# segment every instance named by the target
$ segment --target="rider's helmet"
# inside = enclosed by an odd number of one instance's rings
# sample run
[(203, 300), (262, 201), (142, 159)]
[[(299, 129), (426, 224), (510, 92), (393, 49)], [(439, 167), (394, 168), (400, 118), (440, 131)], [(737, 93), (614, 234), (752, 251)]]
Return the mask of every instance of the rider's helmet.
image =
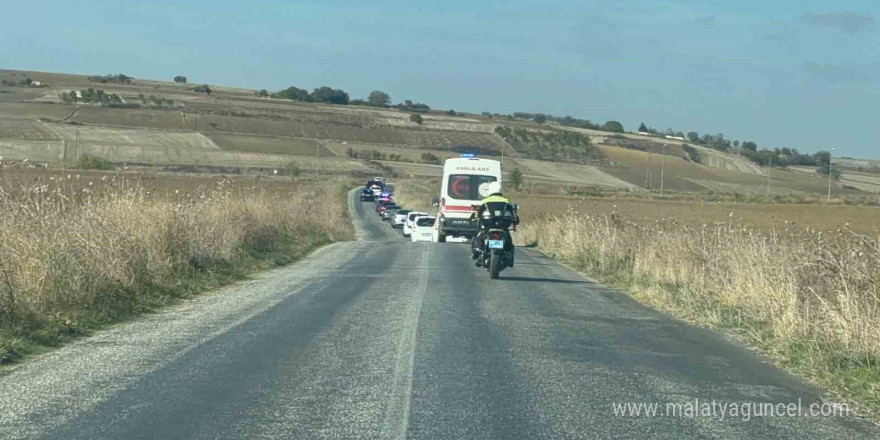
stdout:
[(500, 182), (494, 181), (495, 182), (490, 182), (485, 185), (487, 185), (487, 189), (488, 195), (501, 195), (502, 191), (502, 187)]
[(492, 182), (486, 182), (481, 184), (480, 184), (478, 188), (478, 193), (481, 198), (485, 198), (490, 196), (492, 194), (490, 191), (489, 184)]

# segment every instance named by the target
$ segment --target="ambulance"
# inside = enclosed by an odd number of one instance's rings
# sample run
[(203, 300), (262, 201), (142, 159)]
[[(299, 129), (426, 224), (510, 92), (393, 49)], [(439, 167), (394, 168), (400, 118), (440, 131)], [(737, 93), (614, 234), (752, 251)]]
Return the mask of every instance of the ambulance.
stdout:
[(433, 200), (438, 209), (437, 220), (434, 227), (437, 242), (446, 242), (447, 237), (473, 238), (478, 230), (478, 223), (469, 221), (473, 210), (472, 205), (479, 205), (482, 199), (477, 190), (482, 183), (501, 181), (501, 165), (498, 161), (474, 157), (473, 155), (464, 154), (459, 158), (452, 158), (445, 161), (443, 171), (443, 176), (440, 197)]

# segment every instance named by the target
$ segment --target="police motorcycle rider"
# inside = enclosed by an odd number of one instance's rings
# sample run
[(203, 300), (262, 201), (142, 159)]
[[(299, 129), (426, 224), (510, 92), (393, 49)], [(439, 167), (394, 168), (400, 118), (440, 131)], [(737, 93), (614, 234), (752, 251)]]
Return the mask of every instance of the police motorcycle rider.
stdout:
[[(519, 219), (514, 206), (509, 199), (502, 194), (502, 187), (500, 181), (482, 183), (478, 189), (480, 197), (484, 197), (479, 205), (471, 205), (474, 210), (469, 221), (480, 221), (479, 229), (477, 234), (472, 241), (472, 259), (476, 259), (476, 267), (482, 267), (483, 263), (483, 258), (479, 258), (483, 252), (487, 229), (493, 224), (493, 218), (485, 219), (482, 214), (488, 210), (494, 216), (494, 212), (501, 212), (503, 216), (508, 216), (512, 218), (512, 225), (519, 225)], [(505, 230), (505, 251), (511, 251), (510, 267), (513, 267), (513, 245), (509, 230)]]

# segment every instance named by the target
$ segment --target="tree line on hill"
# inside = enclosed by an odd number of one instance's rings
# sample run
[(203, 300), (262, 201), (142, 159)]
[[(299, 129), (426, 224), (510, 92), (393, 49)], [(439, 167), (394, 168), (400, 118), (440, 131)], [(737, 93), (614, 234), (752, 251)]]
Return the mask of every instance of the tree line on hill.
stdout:
[(496, 118), (500, 118), (508, 120), (531, 120), (537, 123), (542, 124), (552, 122), (560, 125), (602, 131), (621, 133), (626, 132), (623, 124), (618, 121), (611, 120), (601, 124), (592, 123), (589, 119), (581, 119), (570, 116), (558, 117), (551, 114), (522, 112), (514, 112), (510, 114), (506, 114), (487, 112), (482, 112), (482, 115), (491, 119)]
[(696, 130), (685, 133), (669, 128), (662, 132), (641, 123), (638, 132), (661, 136), (672, 136), (685, 139), (691, 143), (714, 149), (718, 151), (727, 153), (732, 152), (740, 155), (761, 166), (802, 166), (817, 167), (820, 174), (827, 175), (831, 172), (833, 177), (838, 178), (840, 174), (829, 165), (830, 155), (827, 151), (820, 151), (811, 155), (802, 153), (793, 148), (760, 148), (755, 141), (743, 141), (726, 139), (724, 133), (700, 135)]
[(138, 97), (142, 104), (125, 102), (121, 96), (98, 89), (89, 88), (78, 91), (73, 90), (60, 93), (59, 97), (64, 103), (73, 104), (89, 104), (115, 108), (140, 108), (143, 106), (148, 106), (154, 108), (174, 108), (174, 100), (152, 95), (146, 96), (141, 92)]
[(131, 84), (134, 78), (121, 73), (119, 74), (112, 74), (101, 76), (91, 76), (87, 77), (88, 81), (100, 83), (104, 84), (108, 83)]
[(359, 151), (349, 148), (346, 151), (347, 157), (355, 159), (371, 160), (375, 161), (380, 160), (398, 161), (403, 161), (403, 156), (400, 154), (393, 154), (395, 153), (388, 154), (375, 150)]
[(589, 136), (577, 132), (565, 130), (539, 131), (532, 131), (522, 127), (513, 127), (500, 125), (495, 128), (495, 133), (503, 138), (518, 152), (529, 158), (553, 161), (571, 161), (581, 163), (594, 162), (601, 159), (601, 153), (591, 142)]
[[(431, 111), (431, 107), (425, 103), (415, 102), (408, 99), (392, 106), (390, 95), (384, 91), (376, 90), (372, 91), (366, 99), (350, 99), (350, 95), (343, 90), (326, 86), (315, 88), (312, 92), (295, 86), (291, 86), (285, 89), (272, 93), (264, 89), (254, 92), (256, 97), (267, 98), (285, 99), (302, 102), (319, 102), (331, 104), (366, 106), (380, 108), (392, 108), (411, 113), (426, 113)], [(550, 114), (538, 113), (516, 112), (507, 115), (497, 113), (483, 112), (482, 115), (491, 118), (499, 117), (510, 120), (531, 120), (538, 123), (554, 122), (560, 125), (619, 133), (626, 132), (623, 124), (618, 121), (611, 120), (601, 124), (596, 124), (587, 119), (579, 119), (571, 116), (557, 117)], [(460, 114), (452, 110), (447, 110), (446, 115), (455, 116)], [(419, 118), (411, 117), (412, 122), (421, 123)]]
[(166, 98), (161, 97), (157, 97), (153, 95), (146, 96), (142, 93), (139, 93), (138, 97), (143, 105), (148, 105), (151, 107), (157, 107), (161, 108), (168, 107), (170, 108), (174, 107), (174, 100)]
[(66, 103), (71, 103), (96, 104), (104, 106), (122, 105), (124, 102), (122, 98), (118, 95), (113, 93), (107, 93), (103, 90), (98, 90), (91, 88), (78, 91), (61, 92), (60, 96), (61, 100)]
[(692, 143), (707, 147), (723, 152), (727, 152), (732, 149), (736, 149), (741, 148), (747, 151), (757, 151), (758, 145), (752, 141), (743, 141), (726, 139), (724, 133), (713, 134), (705, 134), (701, 135), (695, 131), (691, 131), (686, 133), (669, 128), (663, 131), (647, 126), (643, 121), (638, 128), (638, 133), (660, 136), (673, 137), (688, 141)]
[(254, 92), (256, 96), (264, 98), (269, 97), (277, 99), (285, 99), (302, 102), (317, 102), (329, 104), (364, 106), (380, 108), (394, 108), (404, 111), (419, 113), (426, 113), (432, 109), (427, 104), (415, 102), (408, 99), (401, 103), (392, 106), (390, 95), (386, 92), (378, 90), (373, 91), (364, 99), (351, 99), (349, 93), (341, 89), (337, 89), (327, 86), (318, 87), (310, 91), (295, 86), (291, 86), (276, 92), (271, 93), (264, 89)]

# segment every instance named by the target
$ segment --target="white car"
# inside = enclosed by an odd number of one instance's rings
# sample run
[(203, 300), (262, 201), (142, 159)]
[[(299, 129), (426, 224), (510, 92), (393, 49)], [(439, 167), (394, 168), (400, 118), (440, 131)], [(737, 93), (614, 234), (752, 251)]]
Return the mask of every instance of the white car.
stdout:
[(436, 222), (436, 218), (427, 216), (418, 216), (415, 221), (410, 236), (412, 242), (428, 242), (437, 241), (434, 237), (434, 226)]
[(391, 226), (394, 228), (399, 228), (397, 227), (403, 228), (409, 213), (412, 211), (406, 210), (398, 210), (391, 219)]
[(423, 212), (410, 212), (407, 216), (406, 220), (403, 227), (403, 236), (409, 237), (412, 231), (414, 222), (418, 216), (428, 216), (428, 214)]

